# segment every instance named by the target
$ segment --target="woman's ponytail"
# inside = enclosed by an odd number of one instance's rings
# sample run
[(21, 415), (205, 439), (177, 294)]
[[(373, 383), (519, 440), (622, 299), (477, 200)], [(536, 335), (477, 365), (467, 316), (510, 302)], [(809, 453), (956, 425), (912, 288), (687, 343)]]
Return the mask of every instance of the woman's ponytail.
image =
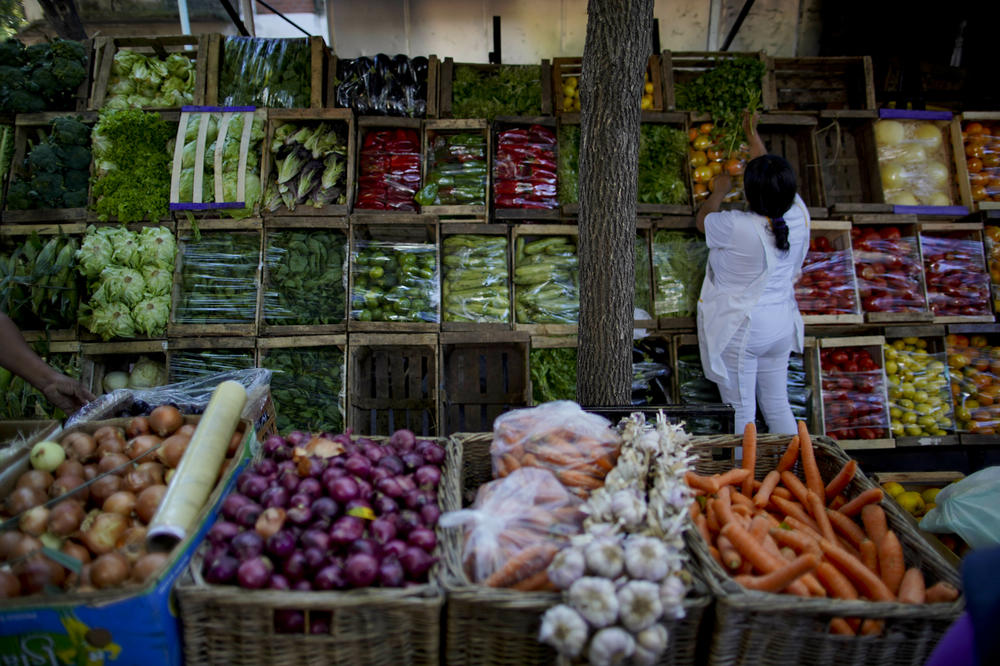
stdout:
[(771, 227), (775, 237), (775, 244), (778, 249), (782, 251), (788, 251), (790, 247), (789, 240), (788, 242), (789, 229), (786, 223), (782, 217), (778, 217), (771, 220)]

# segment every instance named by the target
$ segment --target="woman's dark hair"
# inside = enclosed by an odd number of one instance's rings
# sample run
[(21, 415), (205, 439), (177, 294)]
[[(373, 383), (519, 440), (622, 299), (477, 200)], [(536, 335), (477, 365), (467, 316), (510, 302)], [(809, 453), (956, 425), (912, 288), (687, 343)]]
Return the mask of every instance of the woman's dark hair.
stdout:
[(766, 154), (752, 160), (747, 164), (744, 175), (744, 191), (750, 210), (770, 219), (776, 247), (784, 252), (789, 249), (788, 236), (789, 230), (782, 216), (792, 205), (797, 188), (796, 177), (789, 162), (778, 155)]

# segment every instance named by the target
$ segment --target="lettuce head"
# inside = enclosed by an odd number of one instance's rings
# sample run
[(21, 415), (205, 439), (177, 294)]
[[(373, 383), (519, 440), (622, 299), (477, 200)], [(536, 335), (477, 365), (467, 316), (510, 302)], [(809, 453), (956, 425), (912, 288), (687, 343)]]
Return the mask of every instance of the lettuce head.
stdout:
[(167, 295), (171, 292), (173, 274), (172, 269), (153, 265), (149, 265), (142, 268), (142, 273), (146, 288), (146, 294), (153, 296), (158, 296)]
[(127, 307), (132, 307), (143, 299), (146, 290), (145, 281), (141, 273), (134, 269), (117, 266), (108, 266), (100, 273), (100, 283), (92, 298), (95, 302), (104, 304), (117, 302), (124, 303)]
[(161, 336), (165, 332), (170, 312), (170, 296), (155, 296), (143, 300), (136, 304), (132, 311), (132, 316), (136, 330), (140, 333), (149, 337)]
[(177, 249), (176, 242), (172, 233), (166, 227), (146, 227), (138, 234), (139, 250), (141, 257), (141, 266), (154, 266), (173, 269)]
[(132, 315), (128, 307), (119, 302), (99, 304), (91, 310), (89, 314), (81, 318), (82, 323), (92, 332), (107, 340), (117, 337), (124, 338), (135, 336), (135, 327)]
[(82, 275), (88, 278), (95, 278), (101, 274), (102, 270), (112, 262), (113, 247), (108, 232), (114, 231), (110, 228), (97, 228), (89, 226), (82, 243), (76, 254), (78, 269)]

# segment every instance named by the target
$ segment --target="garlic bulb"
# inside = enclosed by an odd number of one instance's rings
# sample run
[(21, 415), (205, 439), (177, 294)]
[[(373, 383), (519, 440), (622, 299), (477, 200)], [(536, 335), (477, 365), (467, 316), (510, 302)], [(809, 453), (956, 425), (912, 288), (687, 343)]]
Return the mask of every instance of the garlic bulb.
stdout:
[(640, 528), (646, 516), (646, 506), (643, 496), (634, 488), (618, 490), (611, 496), (611, 511), (615, 519), (629, 532)]
[(619, 611), (619, 606), (615, 591), (614, 583), (607, 578), (589, 577), (584, 577), (579, 579), (570, 586), (568, 594), (569, 603), (576, 610), (592, 625), (597, 628), (609, 626), (617, 620)]
[(564, 603), (551, 608), (544, 614), (539, 634), (539, 641), (552, 647), (560, 654), (567, 657), (577, 657), (581, 652), (586, 642), (588, 635), (587, 623), (579, 613)]
[(638, 632), (656, 623), (661, 617), (663, 613), (663, 606), (659, 597), (659, 587), (654, 583), (649, 581), (633, 580), (625, 585), (617, 592), (620, 620), (623, 626), (634, 633)]
[(593, 574), (606, 578), (613, 579), (621, 574), (624, 566), (624, 554), (621, 546), (617, 540), (609, 538), (595, 540), (587, 545), (584, 551), (585, 560), (588, 570)]
[(680, 619), (684, 617), (685, 613), (683, 606), (683, 602), (687, 591), (687, 586), (678, 576), (672, 575), (665, 578), (661, 583), (659, 587), (659, 596), (666, 615), (675, 619)]
[(658, 538), (643, 536), (633, 536), (626, 540), (624, 557), (626, 570), (632, 578), (654, 581), (662, 580), (669, 573), (670, 561), (670, 555), (666, 546)]
[(567, 547), (560, 551), (554, 558), (547, 571), (548, 578), (558, 589), (566, 589), (585, 574), (586, 570), (585, 560), (582, 549), (578, 547)]
[(636, 645), (634, 638), (622, 628), (618, 627), (603, 628), (596, 633), (591, 641), (588, 653), (588, 658), (591, 665), (596, 666), (609, 666), (623, 663), (635, 653)]
[(637, 633), (636, 638), (636, 651), (633, 657), (633, 664), (648, 665), (655, 664), (666, 650), (669, 636), (668, 631), (663, 624), (655, 624)]

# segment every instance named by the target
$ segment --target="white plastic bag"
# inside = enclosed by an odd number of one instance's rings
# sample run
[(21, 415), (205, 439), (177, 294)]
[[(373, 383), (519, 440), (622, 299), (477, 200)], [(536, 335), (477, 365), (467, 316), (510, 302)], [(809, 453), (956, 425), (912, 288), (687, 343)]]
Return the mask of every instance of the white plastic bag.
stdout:
[(930, 532), (957, 534), (974, 549), (1000, 545), (1000, 465), (984, 469), (942, 489), (935, 499), (936, 506), (921, 519), (920, 528)]

